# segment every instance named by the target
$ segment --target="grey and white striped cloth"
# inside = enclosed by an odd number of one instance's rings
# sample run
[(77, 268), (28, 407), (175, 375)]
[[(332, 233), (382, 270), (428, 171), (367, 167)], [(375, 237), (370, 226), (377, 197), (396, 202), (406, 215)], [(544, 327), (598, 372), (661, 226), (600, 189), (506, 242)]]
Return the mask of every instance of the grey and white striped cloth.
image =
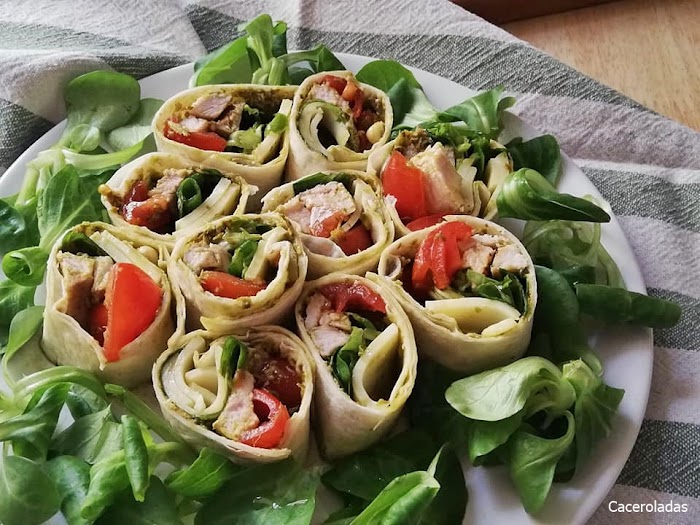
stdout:
[[(520, 101), (514, 111), (539, 130), (557, 136), (564, 151), (578, 163), (610, 203), (638, 257), (650, 295), (671, 299), (683, 306), (684, 318), (676, 328), (654, 332), (655, 358), (652, 389), (645, 420), (631, 456), (610, 495), (590, 521), (595, 524), (648, 523), (680, 524), (700, 522), (700, 275), (700, 135), (649, 110), (560, 63), (445, 0), (347, 0), (340, 2), (317, 0), (213, 0), (198, 2), (171, 0), (22, 0), (0, 2), (0, 173), (4, 172), (19, 154), (62, 118), (61, 89), (70, 78), (94, 69), (111, 67), (139, 78), (190, 61), (236, 37), (238, 23), (265, 11), (289, 23), (289, 48), (306, 48), (323, 41), (333, 50), (396, 59), (480, 90), (502, 84)], [(667, 502), (671, 500), (690, 506), (687, 514), (611, 514), (606, 502)]]

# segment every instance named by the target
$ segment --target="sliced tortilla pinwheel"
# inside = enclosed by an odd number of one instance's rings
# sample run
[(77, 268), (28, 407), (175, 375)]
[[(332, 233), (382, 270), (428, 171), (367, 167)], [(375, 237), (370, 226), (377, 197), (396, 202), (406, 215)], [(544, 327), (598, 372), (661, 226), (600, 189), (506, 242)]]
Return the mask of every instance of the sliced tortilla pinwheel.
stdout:
[(135, 227), (134, 234), (143, 235), (147, 240), (167, 244), (171, 248), (177, 238), (197, 229), (223, 216), (244, 213), (248, 198), (256, 189), (249, 186), (243, 179), (228, 172), (203, 167), (179, 155), (164, 153), (151, 153), (138, 158), (119, 169), (99, 190), (112, 223), (120, 227)]
[(201, 327), (225, 333), (263, 324), (275, 324), (290, 316), (294, 304), (301, 291), (307, 272), (308, 260), (300, 240), (289, 221), (277, 213), (266, 213), (224, 217), (177, 241), (168, 266), (168, 272), (173, 285), (180, 288), (186, 305), (186, 325), (189, 330)]
[(316, 387), (314, 407), (318, 423), (318, 440), (322, 453), (330, 459), (346, 455), (365, 448), (378, 441), (390, 431), (412, 391), (416, 379), (417, 353), (412, 327), (406, 315), (375, 274), (368, 274), (368, 278), (343, 274), (333, 274), (308, 283), (297, 303), (295, 312), (297, 328), (303, 340), (311, 352), (316, 364)]
[(259, 209), (260, 199), (267, 191), (280, 184), (289, 150), (288, 122), (296, 86), (239, 85), (212, 85), (197, 87), (181, 92), (167, 100), (154, 117), (153, 130), (158, 150), (182, 155), (198, 163), (240, 176), (250, 184), (259, 188), (259, 192), (253, 196), (250, 203), (253, 209)]
[(267, 463), (281, 460), (291, 455), (303, 461), (309, 445), (310, 410), (313, 393), (313, 364), (303, 344), (296, 335), (278, 326), (261, 326), (237, 335), (220, 335), (200, 330), (171, 341), (169, 350), (160, 357), (154, 366), (152, 378), (155, 392), (162, 411), (175, 430), (196, 448), (211, 447), (237, 462)]
[(333, 272), (363, 275), (368, 271), (375, 271), (382, 251), (394, 240), (394, 227), (386, 208), (377, 191), (375, 180), (361, 172), (346, 171), (342, 172), (321, 172), (284, 185), (268, 193), (263, 202), (263, 211), (276, 211), (287, 217), (297, 228), (309, 258), (309, 278), (314, 279)]
[(124, 230), (101, 222), (80, 224), (67, 231), (53, 247), (47, 265), (47, 294), (41, 345), (47, 357), (56, 364), (75, 366), (93, 372), (105, 381), (130, 387), (148, 380), (153, 363), (167, 347), (167, 341), (174, 330), (171, 308), (171, 290), (167, 275), (158, 265), (164, 264), (167, 253), (163, 246), (153, 246), (141, 243), (142, 237), (134, 236), (132, 230)]
[(395, 225), (397, 237), (436, 224), (444, 215), (461, 214), (490, 218), (496, 215), (495, 197), (500, 187), (513, 168), (512, 159), (504, 146), (478, 133), (456, 124), (440, 123), (425, 129), (418, 127), (412, 130), (402, 130), (396, 138), (370, 154), (367, 168), (368, 174), (379, 177), (389, 212)]
[(464, 373), (475, 373), (509, 363), (521, 357), (529, 344), (537, 295), (534, 266), (526, 250), (514, 235), (495, 223), (470, 216), (446, 216), (446, 221), (432, 227), (411, 233), (396, 241), (384, 252), (380, 260), (379, 271), (391, 294), (405, 310), (414, 328), (419, 352), (445, 366)]
[(313, 75), (303, 81), (295, 95), (290, 121), (290, 147), (289, 158), (286, 168), (286, 180), (295, 180), (319, 171), (330, 170), (365, 170), (369, 154), (388, 142), (393, 122), (393, 112), (389, 98), (384, 92), (372, 86), (358, 82), (350, 71), (335, 71)]

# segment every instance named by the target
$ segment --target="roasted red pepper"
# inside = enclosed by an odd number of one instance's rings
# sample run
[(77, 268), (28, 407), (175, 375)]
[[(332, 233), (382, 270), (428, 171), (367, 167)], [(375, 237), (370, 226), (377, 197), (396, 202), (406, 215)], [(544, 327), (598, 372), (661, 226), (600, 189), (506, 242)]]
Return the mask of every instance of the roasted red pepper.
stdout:
[(405, 221), (412, 221), (428, 214), (426, 204), (426, 189), (425, 176), (421, 170), (408, 165), (405, 157), (399, 151), (394, 151), (385, 166), (381, 176), (384, 194), (395, 196), (396, 200), (396, 209), (400, 218)]
[(214, 132), (209, 131), (201, 132), (190, 132), (186, 134), (181, 134), (173, 131), (169, 126), (167, 121), (163, 130), (164, 135), (169, 139), (198, 149), (223, 152), (227, 145), (227, 140)]
[(358, 223), (346, 232), (342, 232), (335, 240), (336, 244), (341, 248), (346, 255), (354, 255), (372, 246), (373, 240), (370, 232), (362, 223)]
[(289, 421), (290, 417), (288, 410), (282, 402), (265, 389), (255, 388), (252, 393), (253, 399), (253, 408), (261, 423), (257, 427), (246, 431), (241, 435), (240, 442), (250, 446), (261, 448), (274, 448), (278, 446), (283, 437), (287, 421)]
[(262, 282), (249, 281), (224, 272), (216, 271), (203, 271), (200, 276), (200, 282), (204, 290), (208, 291), (217, 296), (234, 299), (242, 297), (254, 296), (258, 293), (266, 288), (266, 283)]
[[(158, 314), (162, 299), (162, 290), (149, 275), (132, 263), (116, 263), (109, 271), (104, 303), (106, 311), (106, 327), (104, 331), (104, 354), (107, 361), (115, 361), (119, 359), (122, 348), (134, 340), (149, 327)], [(104, 312), (96, 311), (94, 317), (99, 325), (103, 321)]]
[(350, 283), (344, 282), (338, 282), (322, 286), (319, 290), (331, 303), (333, 308), (336, 312), (342, 312), (348, 309), (358, 309), (386, 313), (386, 305), (381, 296), (364, 284), (357, 282)]
[(414, 258), (412, 272), (412, 280), (413, 288), (420, 292), (425, 292), (433, 285), (440, 290), (448, 287), (454, 275), (462, 266), (460, 244), (471, 237), (473, 230), (469, 225), (459, 221), (445, 223), (432, 230), (420, 244)]

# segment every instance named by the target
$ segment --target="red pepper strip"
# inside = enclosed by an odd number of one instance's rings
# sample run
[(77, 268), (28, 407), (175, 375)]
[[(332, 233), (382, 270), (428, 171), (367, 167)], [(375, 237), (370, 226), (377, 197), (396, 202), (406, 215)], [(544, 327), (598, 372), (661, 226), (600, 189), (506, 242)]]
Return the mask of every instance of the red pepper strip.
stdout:
[(214, 132), (191, 132), (187, 134), (179, 134), (170, 129), (167, 122), (162, 133), (169, 139), (198, 149), (223, 152), (225, 150), (227, 143), (226, 139)]
[(416, 231), (424, 229), (435, 225), (443, 221), (444, 215), (431, 215), (423, 217), (413, 220), (405, 226), (411, 231)]
[(267, 284), (243, 279), (224, 272), (214, 271), (203, 271), (200, 275), (200, 281), (204, 290), (220, 297), (235, 299), (242, 297), (254, 296), (261, 291), (265, 289)]
[(381, 175), (383, 190), (385, 194), (394, 196), (396, 200), (396, 210), (401, 219), (408, 222), (427, 215), (425, 174), (419, 169), (408, 165), (406, 159), (399, 151), (394, 150)]
[(326, 84), (333, 89), (342, 95), (345, 89), (347, 84), (346, 80), (340, 77), (332, 75), (325, 75), (322, 79), (321, 84)]
[(287, 421), (289, 421), (290, 417), (288, 410), (279, 400), (266, 390), (261, 388), (255, 388), (252, 393), (253, 399), (253, 407), (256, 414), (260, 420), (259, 426), (246, 431), (241, 435), (240, 442), (253, 447), (270, 449), (278, 446), (283, 437)]
[(335, 241), (347, 256), (353, 255), (365, 250), (372, 246), (373, 242), (371, 234), (364, 226), (362, 223), (358, 223), (346, 232), (342, 232)]
[(386, 305), (381, 296), (364, 284), (357, 282), (350, 283), (344, 282), (338, 282), (325, 285), (318, 290), (332, 303), (333, 309), (337, 312), (342, 312), (348, 309), (358, 309), (386, 313)]
[(432, 284), (440, 290), (448, 287), (454, 275), (461, 267), (461, 253), (458, 244), (470, 238), (473, 232), (471, 226), (459, 221), (444, 223), (430, 232), (419, 246), (414, 259), (412, 274), (412, 283), (415, 290), (425, 292)]
[(122, 348), (134, 340), (149, 327), (156, 317), (160, 307), (162, 298), (162, 290), (145, 272), (135, 265), (130, 263), (117, 263), (110, 269), (105, 296), (105, 305), (107, 313), (107, 321), (104, 336), (104, 354), (107, 361), (115, 361), (119, 359)]

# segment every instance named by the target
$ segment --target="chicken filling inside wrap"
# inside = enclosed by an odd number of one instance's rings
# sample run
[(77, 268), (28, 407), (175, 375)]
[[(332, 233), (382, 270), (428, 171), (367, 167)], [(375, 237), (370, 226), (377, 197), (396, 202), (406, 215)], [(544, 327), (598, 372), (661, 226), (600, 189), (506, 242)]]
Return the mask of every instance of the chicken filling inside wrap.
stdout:
[(315, 237), (315, 241), (306, 243), (308, 248), (317, 253), (333, 257), (350, 256), (365, 250), (374, 244), (370, 221), (363, 207), (360, 191), (354, 187), (353, 177), (343, 174), (328, 174), (320, 173), (293, 183), (295, 196), (277, 210), (297, 224), (302, 233)]
[(162, 372), (164, 389), (171, 401), (200, 424), (212, 431), (231, 440), (255, 447), (269, 449), (278, 447), (284, 438), (287, 423), (300, 407), (304, 388), (301, 369), (282, 352), (278, 345), (269, 340), (260, 340), (250, 347), (234, 336), (224, 336), (208, 344), (202, 337), (192, 338), (184, 347), (166, 362)]
[(234, 182), (222, 176), (220, 172), (214, 169), (184, 169), (168, 168), (159, 173), (151, 172), (140, 179), (134, 181), (122, 197), (116, 194), (106, 185), (100, 186), (100, 193), (105, 194), (127, 223), (144, 227), (159, 234), (172, 233), (177, 229), (178, 221), (191, 214), (201, 206), (213, 205)]
[[(430, 232), (418, 245), (413, 254), (403, 254), (395, 260), (402, 266), (392, 271), (399, 276), (405, 290), (429, 311), (446, 314), (458, 320), (460, 330), (466, 333), (475, 333), (487, 336), (500, 334), (514, 327), (520, 318), (529, 308), (525, 277), (529, 266), (528, 259), (517, 246), (506, 238), (497, 234), (477, 233), (466, 223), (455, 221), (445, 223)], [(465, 302), (463, 298), (477, 298)]]
[(248, 99), (221, 91), (203, 94), (188, 107), (172, 115), (166, 122), (163, 134), (169, 139), (198, 149), (251, 155), (260, 163), (264, 163), (275, 157), (281, 148), (282, 136), (288, 124), (288, 114), (291, 108), (291, 100), (283, 100), (276, 110), (271, 110), (271, 100), (264, 100), (265, 93), (252, 93)]
[(398, 134), (391, 153), (381, 170), (382, 187), (385, 195), (392, 196), (398, 216), (410, 230), (418, 230), (435, 224), (445, 215), (453, 214), (482, 215), (492, 194), (512, 170), (512, 162), (505, 147), (481, 134), (453, 124), (441, 123), (425, 129), (418, 127), (413, 130), (404, 130)]
[[(341, 281), (321, 286), (310, 295), (305, 306), (304, 325), (319, 353), (326, 362), (338, 384), (349, 396), (356, 399), (359, 386), (373, 401), (388, 400), (400, 372), (401, 365), (398, 349), (401, 345), (397, 325), (391, 322), (386, 313), (386, 304), (380, 295), (363, 283)], [(363, 376), (368, 367), (372, 369), (368, 376)]]
[[(127, 262), (117, 262), (97, 243), (83, 233), (72, 231), (64, 236), (63, 243), (56, 257), (62, 284), (63, 295), (56, 305), (58, 310), (75, 319), (84, 331), (90, 334), (103, 349), (107, 361), (119, 361), (121, 349), (142, 334), (155, 320), (161, 307), (163, 293), (157, 274), (144, 271), (140, 266)], [(158, 254), (151, 247), (141, 247), (140, 255), (157, 261)]]
[[(223, 230), (205, 234), (188, 247), (183, 256), (183, 261), (197, 276), (203, 289), (217, 296), (233, 299), (253, 296), (265, 289), (277, 274), (280, 251), (274, 249), (275, 242), (290, 241), (290, 235), (283, 227), (269, 224), (262, 220), (242, 218), (229, 221)], [(290, 274), (289, 279), (293, 281), (297, 277)]]
[(325, 154), (328, 149), (334, 146), (344, 147), (359, 153), (368, 150), (383, 138), (385, 132), (384, 113), (381, 102), (371, 95), (365, 93), (357, 81), (332, 75), (325, 75), (319, 83), (313, 85), (309, 91), (299, 113), (298, 127), (305, 142), (313, 150)]

